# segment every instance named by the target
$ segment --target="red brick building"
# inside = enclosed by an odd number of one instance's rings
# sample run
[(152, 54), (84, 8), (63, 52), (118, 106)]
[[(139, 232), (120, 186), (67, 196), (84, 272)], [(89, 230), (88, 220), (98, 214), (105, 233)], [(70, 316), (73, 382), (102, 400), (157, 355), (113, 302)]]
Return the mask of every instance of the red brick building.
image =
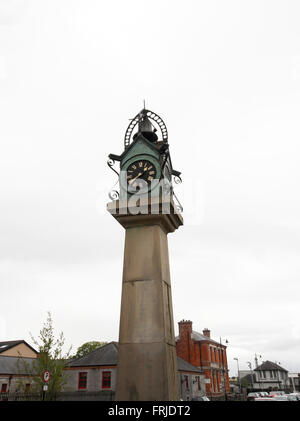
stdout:
[(206, 393), (209, 396), (221, 396), (230, 391), (228, 371), (226, 351), (226, 346), (210, 338), (210, 330), (204, 329), (202, 334), (192, 330), (192, 321), (187, 321), (183, 320), (179, 322), (179, 335), (176, 339), (176, 347), (178, 356), (191, 364), (201, 369), (205, 375)]

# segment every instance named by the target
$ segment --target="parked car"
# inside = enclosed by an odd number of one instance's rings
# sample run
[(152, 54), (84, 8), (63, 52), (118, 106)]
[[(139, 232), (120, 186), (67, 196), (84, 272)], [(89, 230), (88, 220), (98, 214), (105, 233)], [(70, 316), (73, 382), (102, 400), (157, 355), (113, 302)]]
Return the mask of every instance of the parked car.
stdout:
[(261, 397), (269, 397), (269, 396), (268, 392), (262, 391), (258, 391), (260, 392), (255, 392)]
[(269, 396), (272, 397), (285, 395), (285, 392), (283, 391), (271, 391), (270, 393), (269, 391)]
[(210, 401), (210, 399), (206, 396), (201, 396), (199, 397), (195, 397), (190, 400), (194, 401)]
[(287, 396), (288, 400), (292, 401), (296, 401), (300, 400), (300, 395), (298, 398), (296, 395), (290, 394), (285, 395)]
[(297, 400), (299, 400), (300, 402), (300, 393), (298, 392), (299, 393), (295, 392), (292, 392), (294, 393), (290, 393), (289, 396), (295, 396)]
[(288, 395), (280, 395), (282, 394), (275, 396), (272, 397), (272, 400), (277, 401), (289, 401)]
[(252, 392), (248, 393), (247, 397), (247, 401), (253, 401), (256, 399), (254, 398), (259, 398), (260, 396), (258, 392)]
[(269, 397), (269, 393), (264, 391), (259, 393), (262, 395), (260, 396), (265, 397)]

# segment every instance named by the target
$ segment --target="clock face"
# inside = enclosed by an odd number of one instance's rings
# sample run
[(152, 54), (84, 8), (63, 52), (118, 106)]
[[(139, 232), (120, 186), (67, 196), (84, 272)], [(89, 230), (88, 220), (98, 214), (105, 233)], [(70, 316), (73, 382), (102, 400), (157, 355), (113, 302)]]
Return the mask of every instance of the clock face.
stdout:
[(156, 178), (156, 169), (152, 162), (142, 159), (137, 161), (136, 161), (129, 165), (127, 169), (127, 183), (129, 187), (136, 191), (144, 189), (150, 185), (152, 181)]

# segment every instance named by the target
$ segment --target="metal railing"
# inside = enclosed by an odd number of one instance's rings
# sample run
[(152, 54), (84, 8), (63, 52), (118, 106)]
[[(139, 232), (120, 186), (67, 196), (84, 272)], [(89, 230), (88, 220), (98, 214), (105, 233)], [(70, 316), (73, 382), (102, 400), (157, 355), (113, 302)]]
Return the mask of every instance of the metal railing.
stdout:
[[(115, 396), (115, 391), (90, 391), (92, 392), (84, 391), (71, 391), (69, 392), (58, 392), (52, 400), (59, 401), (113, 401)], [(15, 392), (11, 393), (9, 392), (0, 393), (0, 402), (7, 401), (37, 401), (48, 400), (47, 396), (43, 396), (43, 393), (33, 393)]]

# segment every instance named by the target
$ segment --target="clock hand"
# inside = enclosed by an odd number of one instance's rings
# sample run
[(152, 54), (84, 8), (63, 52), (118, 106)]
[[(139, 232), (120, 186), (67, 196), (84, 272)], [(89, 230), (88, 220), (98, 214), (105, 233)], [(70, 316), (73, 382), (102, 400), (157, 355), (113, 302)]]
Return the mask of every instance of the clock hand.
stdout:
[(129, 181), (129, 184), (133, 183), (134, 181), (142, 175), (142, 173), (139, 173), (136, 177)]

